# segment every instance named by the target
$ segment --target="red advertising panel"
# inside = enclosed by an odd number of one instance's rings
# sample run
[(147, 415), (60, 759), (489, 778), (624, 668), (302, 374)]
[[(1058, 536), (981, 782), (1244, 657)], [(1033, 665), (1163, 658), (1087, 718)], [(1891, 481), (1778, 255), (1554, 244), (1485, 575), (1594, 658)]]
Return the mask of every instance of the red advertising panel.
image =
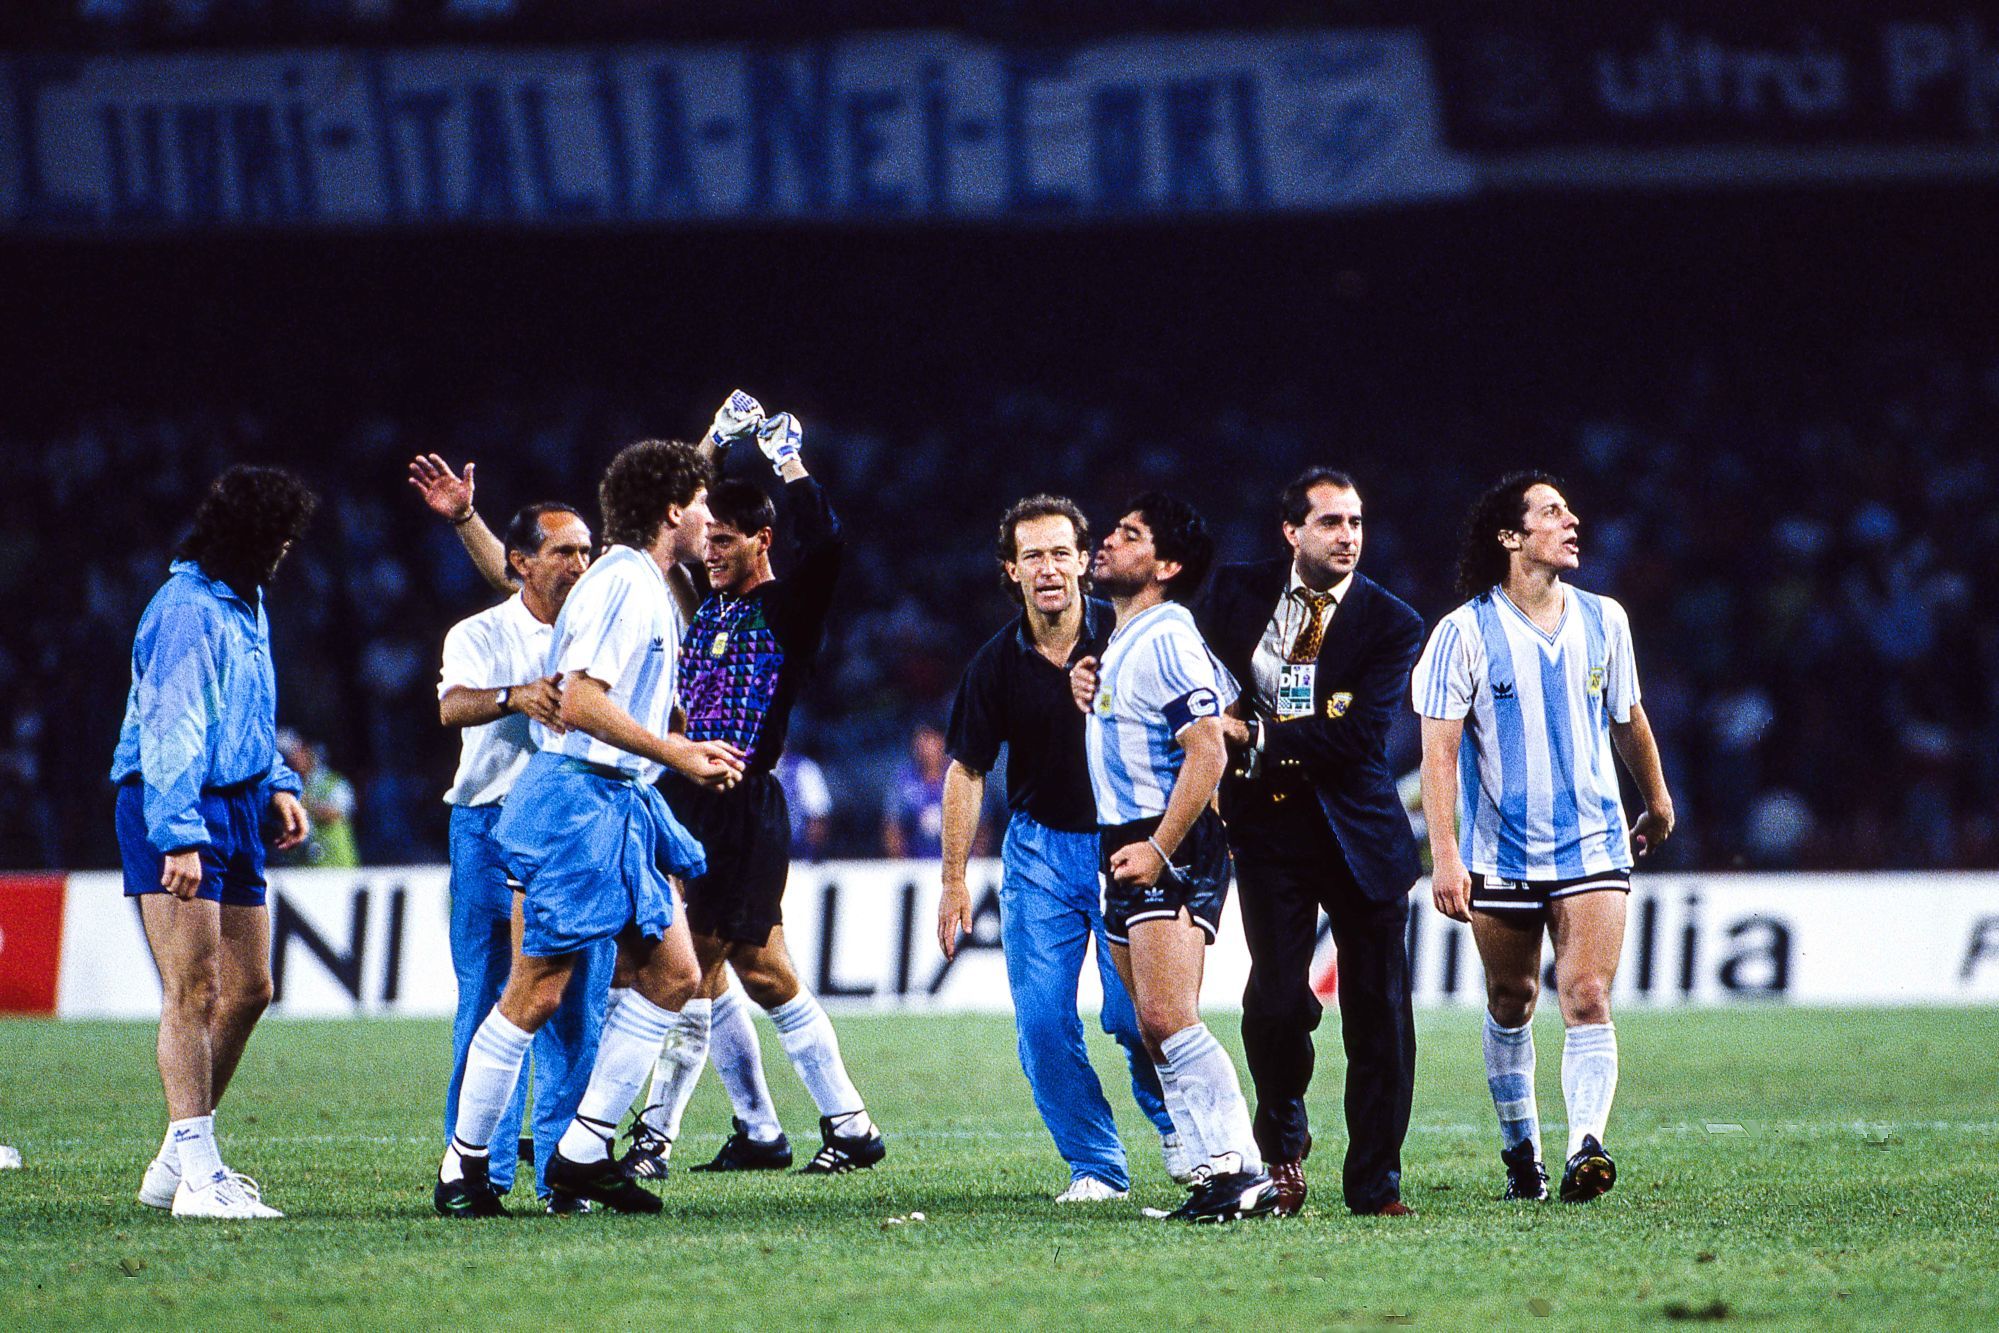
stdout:
[(56, 1005), (66, 877), (61, 874), (0, 874), (0, 1013), (54, 1014)]

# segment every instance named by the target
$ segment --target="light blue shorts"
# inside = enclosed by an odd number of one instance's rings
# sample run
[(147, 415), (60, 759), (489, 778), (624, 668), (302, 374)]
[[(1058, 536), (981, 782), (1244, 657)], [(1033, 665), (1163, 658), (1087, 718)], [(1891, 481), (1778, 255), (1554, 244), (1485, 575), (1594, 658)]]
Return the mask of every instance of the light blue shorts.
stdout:
[(534, 754), (508, 797), (494, 831), (511, 874), (524, 887), (523, 955), (545, 957), (569, 954), (634, 927), (647, 938), (661, 939), (673, 921), (673, 893), (667, 876), (694, 877), (706, 872), (706, 858), (701, 844), (676, 821), (657, 789), (611, 770), (547, 752)]

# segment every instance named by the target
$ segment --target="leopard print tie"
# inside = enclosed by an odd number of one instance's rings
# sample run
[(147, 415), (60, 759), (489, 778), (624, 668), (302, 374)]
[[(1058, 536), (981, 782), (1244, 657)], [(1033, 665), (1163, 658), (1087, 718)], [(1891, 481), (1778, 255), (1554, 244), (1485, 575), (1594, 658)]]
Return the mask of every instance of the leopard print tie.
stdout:
[(1301, 588), (1296, 593), (1310, 608), (1310, 619), (1295, 641), (1288, 655), (1288, 662), (1294, 664), (1307, 664), (1315, 662), (1323, 642), (1327, 610), (1337, 602), (1332, 592), (1317, 593)]

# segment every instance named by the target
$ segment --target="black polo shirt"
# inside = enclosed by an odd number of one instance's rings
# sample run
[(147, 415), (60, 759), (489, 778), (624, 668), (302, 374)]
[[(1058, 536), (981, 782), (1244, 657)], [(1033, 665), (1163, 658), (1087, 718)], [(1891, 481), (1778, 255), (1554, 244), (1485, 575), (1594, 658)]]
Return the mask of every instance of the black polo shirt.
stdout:
[[(1008, 746), (1007, 806), (1049, 827), (1070, 832), (1091, 832), (1098, 826), (1085, 749), (1085, 718), (1072, 699), (1066, 670), (1053, 664), (1033, 647), (1024, 612), (981, 647), (964, 672), (953, 705), (947, 733), (947, 752), (966, 767), (986, 774), (996, 766), (1002, 745)], [(1116, 620), (1107, 601), (1085, 597), (1083, 625), (1069, 663), (1085, 656), (1101, 656)]]

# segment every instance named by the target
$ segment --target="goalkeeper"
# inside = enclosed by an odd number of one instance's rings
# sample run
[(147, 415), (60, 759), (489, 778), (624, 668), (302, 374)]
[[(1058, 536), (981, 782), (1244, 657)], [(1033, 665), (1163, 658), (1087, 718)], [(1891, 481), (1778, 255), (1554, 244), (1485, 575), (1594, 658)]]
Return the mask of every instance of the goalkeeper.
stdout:
[[(707, 872), (685, 883), (687, 910), (704, 984), (683, 1012), (688, 1023), (663, 1050), (645, 1110), (632, 1127), (631, 1167), (640, 1175), (662, 1175), (704, 1060), (711, 1055), (736, 1110), (734, 1131), (715, 1159), (696, 1170), (779, 1169), (793, 1158), (770, 1099), (748, 1003), (764, 1008), (778, 1029), (783, 1048), (820, 1111), (821, 1148), (804, 1169), (809, 1173), (839, 1173), (876, 1164), (887, 1150), (845, 1068), (833, 1027), (817, 1000), (802, 987), (785, 944), (781, 907), (789, 866), (790, 825), (785, 793), (773, 770), (783, 750), (791, 708), (816, 662), (842, 557), (842, 531), (823, 490), (801, 462), (801, 428), (789, 413), (766, 419), (757, 401), (738, 391), (724, 406), (709, 433), (724, 479), (712, 489), (706, 572), (713, 592), (700, 604), (681, 645), (681, 696), (690, 740), (727, 740), (748, 756), (745, 778), (727, 794), (670, 778), (663, 787), (671, 810), (707, 850)], [(771, 569), (778, 508), (764, 486), (774, 470), (791, 530), (785, 578)]]

